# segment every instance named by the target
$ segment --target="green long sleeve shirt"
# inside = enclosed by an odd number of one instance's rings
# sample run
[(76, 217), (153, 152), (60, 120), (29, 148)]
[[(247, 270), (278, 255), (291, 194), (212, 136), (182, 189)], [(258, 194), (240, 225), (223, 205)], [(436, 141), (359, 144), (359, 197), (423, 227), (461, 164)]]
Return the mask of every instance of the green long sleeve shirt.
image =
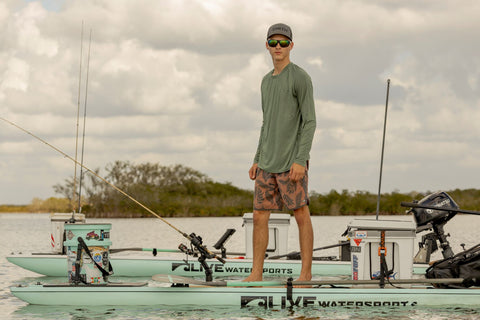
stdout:
[(265, 75), (261, 84), (261, 89), (263, 120), (258, 146), (254, 161), (259, 167), (268, 172), (279, 173), (288, 171), (294, 162), (303, 166), (305, 166), (310, 157), (310, 152), (316, 127), (316, 121), (312, 82), (310, 77), (302, 68), (290, 62), (279, 75), (273, 75), (273, 70)]

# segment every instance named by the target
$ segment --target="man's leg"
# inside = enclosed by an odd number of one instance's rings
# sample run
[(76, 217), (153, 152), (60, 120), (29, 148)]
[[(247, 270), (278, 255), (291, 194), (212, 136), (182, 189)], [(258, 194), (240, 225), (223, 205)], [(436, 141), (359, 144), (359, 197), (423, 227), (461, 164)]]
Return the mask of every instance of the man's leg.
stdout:
[(300, 251), (301, 251), (302, 268), (298, 280), (303, 281), (307, 281), (311, 280), (312, 276), (311, 271), (312, 266), (313, 246), (313, 229), (311, 221), (310, 214), (308, 206), (304, 206), (294, 211), (295, 218), (298, 226), (299, 232)]
[(261, 211), (253, 210), (253, 257), (252, 272), (244, 281), (263, 281), (263, 268), (266, 250), (268, 245), (269, 236), (268, 223), (270, 215), (270, 211)]

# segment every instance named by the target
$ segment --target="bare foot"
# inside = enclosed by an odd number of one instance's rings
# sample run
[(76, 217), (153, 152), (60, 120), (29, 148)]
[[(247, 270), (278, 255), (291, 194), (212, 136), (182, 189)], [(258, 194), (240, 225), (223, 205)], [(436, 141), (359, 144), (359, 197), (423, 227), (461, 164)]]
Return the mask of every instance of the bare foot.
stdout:
[[(297, 279), (293, 281), (311, 281), (311, 276), (309, 277), (303, 277), (301, 276)], [(294, 288), (310, 288), (313, 286), (311, 285), (294, 285)]]
[(242, 282), (263, 281), (263, 280), (262, 276), (249, 275), (248, 277), (243, 280), (242, 281)]

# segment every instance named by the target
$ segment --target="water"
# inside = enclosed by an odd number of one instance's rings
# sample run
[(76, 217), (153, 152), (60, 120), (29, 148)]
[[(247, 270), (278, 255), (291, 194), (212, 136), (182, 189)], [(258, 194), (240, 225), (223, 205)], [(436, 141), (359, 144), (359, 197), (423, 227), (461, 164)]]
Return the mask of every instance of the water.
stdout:
[[(89, 307), (58, 307), (29, 305), (13, 296), (8, 288), (14, 285), (49, 280), (36, 274), (9, 263), (4, 257), (10, 253), (29, 252), (50, 252), (50, 222), (48, 214), (0, 214), (0, 319), (166, 319), (370, 319), (480, 319), (480, 308), (457, 308), (453, 307), (435, 308), (396, 309), (382, 308), (373, 310), (349, 309), (297, 309), (283, 310), (255, 308), (244, 309), (206, 306), (202, 308), (185, 306), (179, 307), (147, 306), (127, 307), (123, 306)], [(180, 243), (187, 243), (180, 234), (158, 219), (151, 219), (88, 219), (87, 222), (94, 223), (108, 222), (112, 224), (111, 237), (113, 244), (112, 248), (132, 247), (163, 248), (176, 249)], [(202, 236), (205, 244), (210, 248), (221, 236), (228, 227), (238, 230), (226, 244), (228, 251), (245, 252), (245, 236), (242, 217), (227, 218), (168, 218), (169, 222), (182, 231), (188, 233), (194, 232)], [(480, 229), (480, 218), (475, 216), (458, 215), (444, 227), (451, 235), (449, 240), (455, 253), (461, 250), (460, 244), (465, 243), (467, 248), (479, 242), (476, 231)], [(312, 217), (315, 231), (315, 248), (337, 243), (348, 223), (355, 217), (342, 216), (338, 217)], [(289, 231), (289, 251), (298, 251), (298, 231), (293, 218)], [(338, 247), (314, 253), (315, 255), (338, 256)], [(441, 254), (437, 252), (432, 259), (440, 258)], [(397, 217), (393, 219), (410, 219), (405, 216)], [(131, 255), (140, 254), (133, 252), (124, 252)], [(64, 278), (56, 281), (64, 282)]]

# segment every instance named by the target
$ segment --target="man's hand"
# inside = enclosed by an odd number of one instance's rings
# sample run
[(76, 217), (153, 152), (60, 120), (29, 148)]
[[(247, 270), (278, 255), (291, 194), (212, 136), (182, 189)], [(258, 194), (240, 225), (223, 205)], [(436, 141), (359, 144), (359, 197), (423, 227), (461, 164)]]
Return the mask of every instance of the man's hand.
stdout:
[(254, 163), (250, 169), (249, 172), (249, 176), (251, 180), (255, 180), (256, 178), (256, 173), (258, 165), (257, 163)]
[(289, 174), (289, 178), (294, 182), (301, 180), (305, 175), (305, 167), (300, 165), (296, 163), (293, 163), (290, 169)]

